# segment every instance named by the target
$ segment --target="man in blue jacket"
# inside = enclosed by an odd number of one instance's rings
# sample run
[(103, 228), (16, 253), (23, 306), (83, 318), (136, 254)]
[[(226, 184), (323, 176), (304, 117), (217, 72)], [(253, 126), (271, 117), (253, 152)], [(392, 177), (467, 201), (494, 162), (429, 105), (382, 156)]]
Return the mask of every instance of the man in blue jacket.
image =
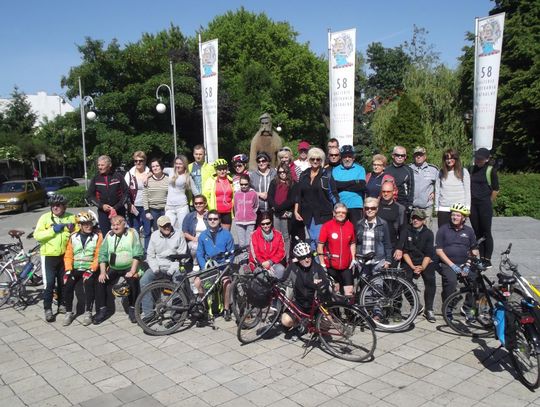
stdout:
[[(212, 258), (219, 264), (223, 264), (228, 260), (232, 262), (234, 255), (232, 254), (227, 257), (221, 257), (218, 255), (228, 252), (234, 251), (234, 241), (231, 233), (227, 230), (221, 227), (219, 213), (215, 210), (209, 210), (207, 216), (209, 228), (202, 232), (198, 239), (197, 254), (197, 258), (200, 268), (205, 270), (208, 259)], [(223, 316), (226, 321), (231, 321), (229, 299), (230, 283), (230, 279), (227, 277), (222, 280), (223, 286), (224, 307)], [(194, 284), (200, 294), (204, 293), (200, 279), (196, 278)]]

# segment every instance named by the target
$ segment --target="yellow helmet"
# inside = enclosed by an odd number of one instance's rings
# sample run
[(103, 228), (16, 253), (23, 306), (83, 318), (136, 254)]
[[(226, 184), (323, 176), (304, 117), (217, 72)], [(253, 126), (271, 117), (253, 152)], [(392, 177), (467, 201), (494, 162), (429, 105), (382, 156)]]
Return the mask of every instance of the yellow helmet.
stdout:
[(461, 214), (466, 217), (470, 216), (470, 210), (468, 207), (461, 203), (454, 203), (450, 208), (450, 212), (457, 212)]

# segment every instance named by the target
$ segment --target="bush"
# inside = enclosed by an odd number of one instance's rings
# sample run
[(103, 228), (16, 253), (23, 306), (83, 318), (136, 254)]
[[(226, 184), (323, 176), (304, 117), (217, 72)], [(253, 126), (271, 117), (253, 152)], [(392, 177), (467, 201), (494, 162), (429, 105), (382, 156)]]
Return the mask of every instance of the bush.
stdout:
[(499, 174), (500, 192), (494, 204), (495, 216), (529, 216), (540, 220), (540, 186), (540, 174), (528, 173), (530, 174)]
[(86, 194), (86, 190), (84, 186), (77, 186), (75, 187), (71, 187), (59, 190), (58, 192), (68, 198), (69, 202), (69, 207), (86, 207), (87, 205), (85, 201)]

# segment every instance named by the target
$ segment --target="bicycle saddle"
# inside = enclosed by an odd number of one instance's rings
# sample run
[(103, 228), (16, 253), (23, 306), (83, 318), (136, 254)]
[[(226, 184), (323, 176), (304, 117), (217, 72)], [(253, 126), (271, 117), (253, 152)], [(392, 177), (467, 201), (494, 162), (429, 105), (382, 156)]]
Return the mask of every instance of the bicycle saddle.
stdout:
[(24, 231), (12, 229), (13, 230), (9, 230), (8, 233), (12, 238), (18, 238), (25, 234), (25, 232)]
[(362, 260), (367, 261), (372, 260), (375, 256), (375, 252), (370, 252), (364, 255), (360, 254), (356, 254), (356, 257)]
[(508, 275), (501, 273), (497, 273), (498, 280), (499, 284), (512, 284), (516, 283), (517, 280), (516, 279), (513, 275)]

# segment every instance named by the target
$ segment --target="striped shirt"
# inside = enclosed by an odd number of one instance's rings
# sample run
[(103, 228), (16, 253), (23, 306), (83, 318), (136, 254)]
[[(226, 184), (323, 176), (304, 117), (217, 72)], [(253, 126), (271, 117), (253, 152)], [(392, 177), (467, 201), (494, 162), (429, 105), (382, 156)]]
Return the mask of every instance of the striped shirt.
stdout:
[(143, 191), (143, 206), (145, 211), (148, 211), (150, 209), (164, 209), (166, 204), (167, 199), (167, 195), (169, 184), (169, 179), (167, 175), (163, 174), (162, 178), (157, 179), (153, 176), (149, 178), (145, 187)]

